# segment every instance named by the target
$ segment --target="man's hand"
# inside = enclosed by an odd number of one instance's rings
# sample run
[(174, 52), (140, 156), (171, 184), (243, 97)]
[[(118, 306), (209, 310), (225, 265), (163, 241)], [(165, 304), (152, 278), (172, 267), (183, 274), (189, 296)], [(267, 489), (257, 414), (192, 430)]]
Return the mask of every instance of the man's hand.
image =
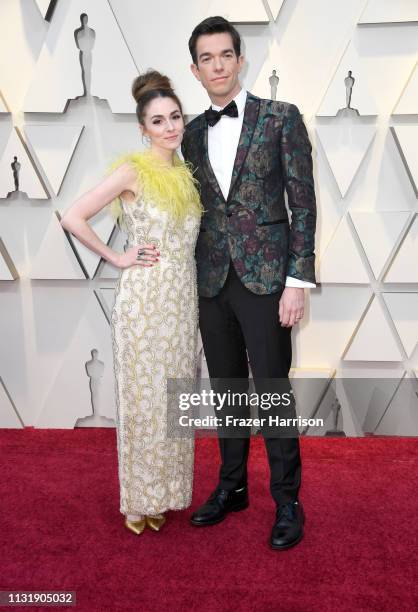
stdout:
[(282, 293), (279, 303), (279, 318), (280, 322), (283, 327), (290, 327), (299, 322), (303, 318), (304, 312), (304, 304), (305, 296), (303, 288), (285, 287)]

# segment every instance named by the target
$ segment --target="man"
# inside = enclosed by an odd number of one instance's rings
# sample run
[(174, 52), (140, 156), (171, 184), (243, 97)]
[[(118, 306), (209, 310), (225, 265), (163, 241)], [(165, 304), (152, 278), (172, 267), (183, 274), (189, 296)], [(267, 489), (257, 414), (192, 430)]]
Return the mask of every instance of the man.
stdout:
[[(212, 103), (212, 107), (187, 125), (182, 145), (183, 155), (195, 168), (205, 210), (196, 249), (199, 295), (200, 327), (210, 380), (248, 379), (247, 351), (254, 379), (273, 380), (288, 379), (291, 360), (291, 329), (304, 315), (304, 287), (315, 287), (314, 258), (314, 241), (316, 211), (310, 142), (297, 106), (284, 102), (260, 99), (240, 88), (239, 75), (245, 59), (241, 54), (239, 32), (223, 17), (210, 17), (195, 28), (189, 42), (193, 73), (207, 91)], [(301, 476), (301, 464), (298, 437), (264, 436), (271, 474), (270, 489), (276, 505), (276, 514), (270, 538), (271, 547), (278, 550), (286, 549), (298, 543), (303, 537), (304, 513), (298, 498)], [(206, 502), (191, 517), (192, 524), (198, 526), (214, 525), (224, 519), (229, 512), (243, 510), (248, 506), (247, 463), (250, 441), (248, 436), (219, 437), (221, 460), (218, 486)], [(292, 216), (290, 227), (284, 198), (285, 187)]]

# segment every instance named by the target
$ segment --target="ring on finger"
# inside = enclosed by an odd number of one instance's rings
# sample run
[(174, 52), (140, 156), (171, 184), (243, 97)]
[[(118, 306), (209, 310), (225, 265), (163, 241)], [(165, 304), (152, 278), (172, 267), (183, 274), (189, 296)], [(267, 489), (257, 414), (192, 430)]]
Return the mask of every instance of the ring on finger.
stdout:
[(145, 250), (143, 249), (138, 249), (137, 255), (136, 259), (139, 260), (140, 260), (145, 253)]

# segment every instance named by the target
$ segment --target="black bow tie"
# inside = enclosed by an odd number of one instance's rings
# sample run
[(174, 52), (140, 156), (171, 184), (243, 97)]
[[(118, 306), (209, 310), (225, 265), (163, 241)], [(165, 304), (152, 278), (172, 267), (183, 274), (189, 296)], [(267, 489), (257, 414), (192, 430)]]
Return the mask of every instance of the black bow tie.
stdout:
[(212, 127), (219, 121), (222, 115), (226, 115), (232, 117), (238, 117), (238, 109), (235, 101), (233, 99), (227, 106), (220, 111), (215, 111), (212, 107), (205, 111), (205, 117), (208, 125)]

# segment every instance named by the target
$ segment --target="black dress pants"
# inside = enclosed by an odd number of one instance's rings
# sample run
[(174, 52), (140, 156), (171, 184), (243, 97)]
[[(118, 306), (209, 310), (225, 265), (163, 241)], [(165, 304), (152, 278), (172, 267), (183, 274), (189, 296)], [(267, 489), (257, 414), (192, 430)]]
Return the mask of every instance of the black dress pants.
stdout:
[[(231, 260), (228, 276), (220, 293), (212, 298), (199, 297), (199, 323), (210, 379), (243, 379), (243, 383), (248, 386), (248, 358), (254, 380), (261, 379), (288, 379), (292, 356), (291, 337), (291, 327), (281, 327), (278, 314), (281, 292), (267, 295), (257, 295), (247, 289), (237, 275)], [(262, 430), (270, 468), (270, 490), (273, 498), (277, 505), (297, 500), (301, 477), (301, 463), (298, 437), (275, 437), (265, 436)], [(235, 436), (230, 438), (218, 436), (221, 458), (221, 464), (219, 476), (219, 487), (228, 490), (236, 489), (247, 485), (247, 462), (250, 444), (249, 435), (241, 438)]]

